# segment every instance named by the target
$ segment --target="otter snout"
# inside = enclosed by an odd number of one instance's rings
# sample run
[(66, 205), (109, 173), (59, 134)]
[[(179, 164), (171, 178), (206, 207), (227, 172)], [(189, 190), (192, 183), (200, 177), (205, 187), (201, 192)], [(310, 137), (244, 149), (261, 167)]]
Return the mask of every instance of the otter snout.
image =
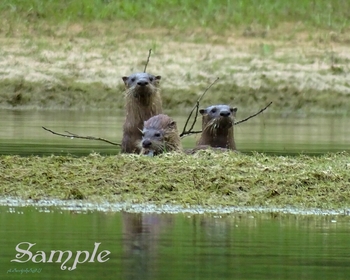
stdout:
[(220, 116), (225, 117), (226, 117), (230, 116), (231, 112), (227, 110), (221, 110), (220, 112)]
[(137, 82), (137, 85), (142, 86), (146, 86), (150, 83), (146, 80), (141, 80)]
[(148, 139), (146, 139), (142, 141), (142, 147), (145, 148), (149, 148), (152, 144), (152, 142)]

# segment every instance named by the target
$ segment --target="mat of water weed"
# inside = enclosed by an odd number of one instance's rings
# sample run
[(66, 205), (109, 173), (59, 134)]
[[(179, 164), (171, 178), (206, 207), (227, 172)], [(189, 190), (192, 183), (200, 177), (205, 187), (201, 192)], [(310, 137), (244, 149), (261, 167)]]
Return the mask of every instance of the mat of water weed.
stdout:
[(210, 151), (202, 151), (193, 156), (178, 154), (167, 154), (153, 158), (134, 155), (102, 156), (95, 154), (78, 158), (67, 156), (36, 157), (0, 156), (0, 195), (29, 199), (60, 199), (94, 201), (167, 204), (223, 206), (267, 206), (332, 209), (350, 207), (350, 158), (348, 153), (329, 154), (317, 157), (302, 155), (293, 157), (281, 156), (268, 156), (261, 154), (248, 155), (235, 153), (217, 153)]

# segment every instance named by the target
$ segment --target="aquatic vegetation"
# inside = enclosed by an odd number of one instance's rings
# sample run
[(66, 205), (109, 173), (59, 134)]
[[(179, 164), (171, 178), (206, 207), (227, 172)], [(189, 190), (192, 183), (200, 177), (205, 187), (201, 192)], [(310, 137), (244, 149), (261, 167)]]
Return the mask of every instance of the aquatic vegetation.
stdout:
[(0, 156), (0, 196), (13, 196), (23, 199), (83, 199), (87, 201), (97, 201), (163, 204), (227, 206), (270, 206), (331, 209), (350, 206), (350, 159), (348, 153), (337, 153), (318, 156), (269, 156), (258, 153), (249, 155), (232, 152), (224, 153), (203, 150), (192, 156), (176, 153), (165, 154), (152, 158), (144, 156), (132, 155), (102, 156), (98, 154), (91, 154), (85, 157), (61, 156), (40, 157)]

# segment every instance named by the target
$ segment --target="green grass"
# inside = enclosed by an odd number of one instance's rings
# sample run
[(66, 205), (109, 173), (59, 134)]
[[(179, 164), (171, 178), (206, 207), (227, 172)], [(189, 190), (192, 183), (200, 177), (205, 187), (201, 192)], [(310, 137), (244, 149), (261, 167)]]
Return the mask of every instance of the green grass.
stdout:
[(263, 1), (249, 0), (239, 0), (235, 1), (223, 0), (190, 1), (182, 0), (151, 0), (147, 1), (137, 0), (131, 1), (97, 0), (3, 0), (0, 5), (0, 13), (3, 19), (17, 20), (30, 23), (43, 21), (53, 23), (84, 21), (88, 22), (95, 21), (125, 21), (134, 26), (140, 26), (147, 29), (161, 27), (169, 28), (194, 29), (201, 27), (212, 29), (217, 31), (242, 26), (246, 27), (259, 26), (266, 30), (277, 27), (281, 23), (287, 22), (299, 25), (343, 31), (349, 26), (350, 16), (350, 2), (346, 0), (293, 0), (289, 1), (279, 0), (267, 0)]
[(231, 152), (227, 153), (216, 153), (212, 151), (202, 151), (192, 156), (178, 154), (166, 154), (153, 158), (135, 155), (101, 156), (97, 154), (77, 158), (66, 156), (36, 157), (0, 156), (0, 196), (14, 196), (24, 199), (42, 199), (46, 198), (71, 199), (84, 199), (88, 201), (118, 201), (138, 203), (151, 203), (162, 204), (169, 203), (185, 205), (198, 205), (273, 206), (290, 206), (304, 208), (338, 209), (350, 206), (350, 167), (349, 154), (345, 153), (329, 154), (318, 157), (302, 155), (293, 157), (283, 156), (269, 156), (262, 154), (245, 155)]

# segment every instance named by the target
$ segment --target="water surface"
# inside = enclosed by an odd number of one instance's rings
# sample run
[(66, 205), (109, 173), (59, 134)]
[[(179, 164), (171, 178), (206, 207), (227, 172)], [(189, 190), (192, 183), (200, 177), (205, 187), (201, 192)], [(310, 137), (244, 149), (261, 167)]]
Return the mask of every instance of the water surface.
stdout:
[[(121, 144), (124, 115), (123, 111), (116, 112), (96, 111), (51, 111), (19, 110), (0, 110), (0, 154), (18, 154), (25, 155), (36, 154), (40, 155), (63, 154), (84, 155), (95, 151), (102, 154), (119, 154), (119, 147), (102, 142), (78, 139), (72, 139), (56, 136), (42, 129), (42, 125), (59, 133), (67, 131), (85, 136), (92, 136), (104, 138)], [(326, 116), (322, 115), (300, 116), (293, 114), (287, 115), (266, 112), (235, 127), (235, 137), (238, 150), (245, 152), (255, 151), (278, 154), (321, 153), (350, 150), (350, 117), (344, 116)], [(187, 118), (188, 110), (183, 112), (169, 113), (178, 123), (178, 127), (181, 131)], [(184, 148), (190, 148), (194, 146), (198, 136), (193, 135), (182, 140)], [(241, 112), (237, 120), (242, 119), (256, 112)], [(199, 118), (194, 130), (200, 130), (200, 122)]]
[[(350, 278), (349, 253), (349, 243), (350, 223), (349, 216), (303, 216), (272, 213), (259, 214), (245, 213), (235, 213), (227, 215), (161, 214), (143, 214), (121, 212), (71, 211), (48, 207), (18, 207), (0, 206), (0, 213), (2, 224), (0, 231), (0, 237), (3, 242), (0, 260), (1, 279), (99, 279), (103, 278), (124, 279), (298, 279), (346, 279)], [(17, 257), (16, 246), (22, 242), (36, 243), (30, 250), (35, 255), (37, 251), (42, 251), (48, 256), (52, 250), (86, 251), (92, 254), (95, 242), (99, 244), (98, 253), (104, 250), (110, 251), (109, 260), (103, 263), (95, 261), (78, 264), (75, 270), (69, 271), (75, 257), (67, 262), (67, 269), (61, 269), (62, 262), (42, 262), (35, 263), (30, 260), (24, 263), (10, 262)], [(18, 271), (27, 269), (40, 269), (40, 273), (27, 273), (21, 276)], [(84, 261), (83, 254), (79, 260)], [(36, 261), (43, 260), (37, 257)]]

